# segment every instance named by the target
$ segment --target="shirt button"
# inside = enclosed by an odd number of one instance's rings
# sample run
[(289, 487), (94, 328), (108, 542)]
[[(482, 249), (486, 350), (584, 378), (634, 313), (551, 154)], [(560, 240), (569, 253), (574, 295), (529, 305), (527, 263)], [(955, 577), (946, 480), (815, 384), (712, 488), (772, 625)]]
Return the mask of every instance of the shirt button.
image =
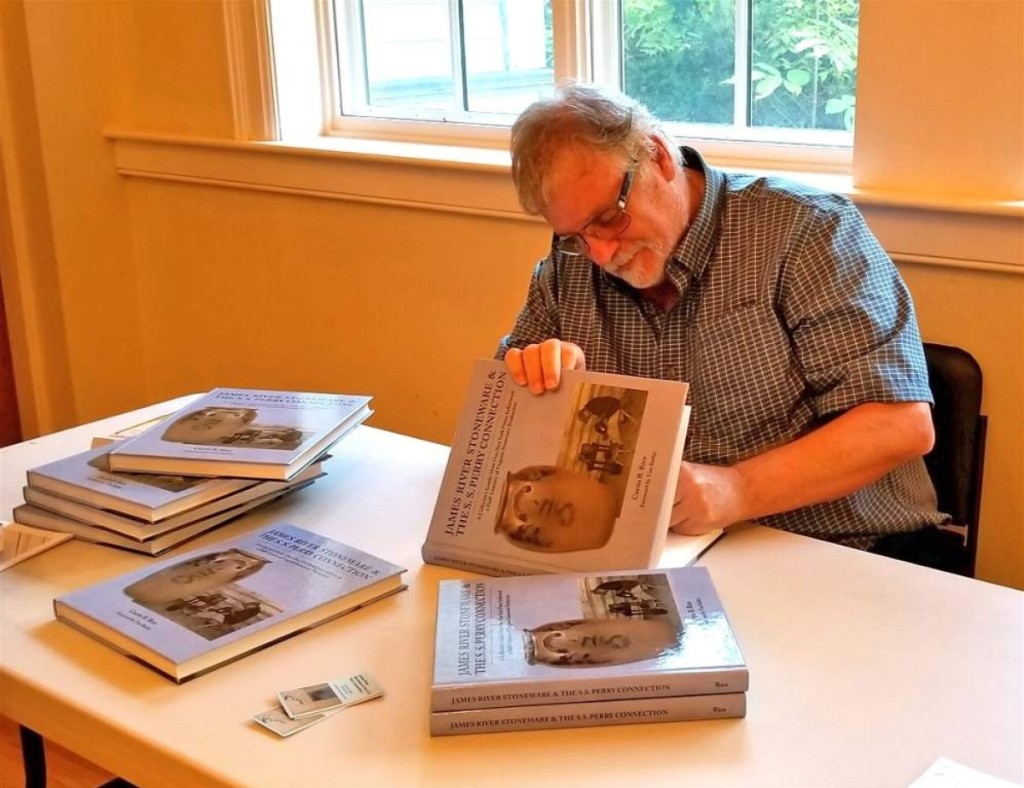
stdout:
[(673, 380), (677, 378), (678, 374), (678, 367), (674, 365), (667, 365), (664, 370), (664, 375), (665, 379)]

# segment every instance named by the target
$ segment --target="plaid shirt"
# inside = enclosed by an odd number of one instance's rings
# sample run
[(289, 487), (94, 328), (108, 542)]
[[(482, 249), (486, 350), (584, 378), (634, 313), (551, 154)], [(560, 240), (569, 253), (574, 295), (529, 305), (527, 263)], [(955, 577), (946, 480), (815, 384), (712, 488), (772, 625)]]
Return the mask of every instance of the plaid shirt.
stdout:
[[(843, 411), (866, 402), (933, 401), (911, 297), (899, 273), (848, 199), (781, 179), (727, 173), (708, 166), (694, 149), (682, 148), (688, 167), (703, 170), (707, 186), (698, 214), (667, 265), (666, 275), (681, 295), (675, 306), (665, 313), (620, 279), (610, 276), (589, 261), (552, 252), (536, 267), (526, 302), (511, 333), (502, 340), (497, 353), (554, 337), (579, 344), (591, 370), (690, 382), (692, 412), (684, 455), (689, 462), (729, 465), (795, 439)], [(935, 491), (919, 457), (848, 497), (763, 518), (764, 525), (866, 549), (879, 537), (949, 521), (936, 511)]]

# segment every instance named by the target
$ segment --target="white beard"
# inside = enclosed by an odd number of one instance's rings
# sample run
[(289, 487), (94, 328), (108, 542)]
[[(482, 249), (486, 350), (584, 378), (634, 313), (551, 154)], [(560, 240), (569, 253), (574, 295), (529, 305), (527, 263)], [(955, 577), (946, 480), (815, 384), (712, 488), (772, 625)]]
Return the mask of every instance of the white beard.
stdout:
[[(658, 285), (664, 280), (667, 262), (674, 248), (667, 248), (665, 244), (639, 241), (619, 249), (605, 269), (608, 273), (621, 279), (633, 287), (639, 289), (644, 289)], [(648, 252), (639, 260), (635, 258), (644, 251)]]

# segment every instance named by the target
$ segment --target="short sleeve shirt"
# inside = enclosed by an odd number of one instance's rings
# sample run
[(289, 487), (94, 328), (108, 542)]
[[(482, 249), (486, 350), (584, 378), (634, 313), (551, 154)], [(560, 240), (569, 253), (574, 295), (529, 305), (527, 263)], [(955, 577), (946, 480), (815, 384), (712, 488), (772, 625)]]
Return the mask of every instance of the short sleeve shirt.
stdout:
[[(704, 172), (706, 191), (695, 219), (667, 264), (666, 275), (681, 296), (667, 312), (585, 259), (552, 252), (536, 266), (525, 303), (510, 334), (503, 339), (496, 354), (554, 337), (579, 344), (592, 370), (689, 382), (692, 411), (684, 456), (690, 462), (729, 465), (795, 439), (855, 405), (870, 402), (932, 401), (921, 341), (910, 294), (898, 272), (849, 199), (778, 178), (729, 173), (708, 166), (694, 149), (682, 148), (686, 165)], [(877, 482), (845, 498), (763, 518), (764, 525), (867, 548), (879, 537), (947, 521), (936, 509), (935, 493), (920, 457), (892, 471)]]

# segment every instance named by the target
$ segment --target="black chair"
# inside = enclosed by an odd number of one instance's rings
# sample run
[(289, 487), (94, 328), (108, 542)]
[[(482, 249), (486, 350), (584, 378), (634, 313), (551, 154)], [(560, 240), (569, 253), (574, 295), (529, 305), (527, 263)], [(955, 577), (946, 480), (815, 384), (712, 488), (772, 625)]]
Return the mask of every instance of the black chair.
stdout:
[(981, 413), (982, 387), (982, 371), (974, 356), (961, 348), (933, 343), (924, 343), (929, 379), (935, 402), (932, 413), (935, 432), (935, 446), (924, 459), (937, 493), (939, 510), (951, 516), (954, 524), (966, 530), (962, 552), (950, 570), (969, 577), (974, 577), (978, 538), (980, 505), (987, 426), (987, 417)]

